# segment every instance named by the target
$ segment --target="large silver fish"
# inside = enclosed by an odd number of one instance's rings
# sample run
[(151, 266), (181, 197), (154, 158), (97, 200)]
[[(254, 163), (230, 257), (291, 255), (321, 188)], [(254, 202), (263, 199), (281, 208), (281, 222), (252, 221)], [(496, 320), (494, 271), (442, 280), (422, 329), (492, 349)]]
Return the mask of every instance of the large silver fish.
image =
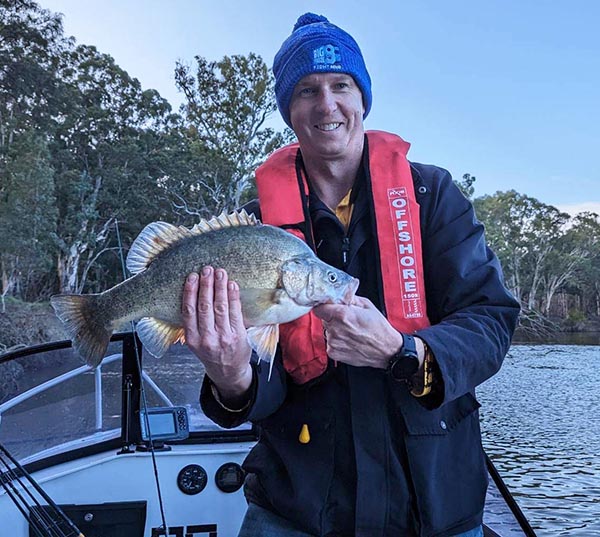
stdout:
[(132, 245), (127, 258), (127, 267), (134, 276), (99, 294), (81, 295), (56, 295), (51, 298), (52, 305), (78, 352), (90, 366), (97, 366), (104, 357), (112, 332), (124, 322), (141, 319), (135, 328), (145, 348), (154, 356), (161, 357), (173, 342), (184, 342), (181, 312), (182, 291), (186, 276), (208, 265), (226, 270), (230, 279), (239, 283), (244, 321), (248, 331), (250, 343), (262, 360), (271, 361), (279, 338), (278, 325), (297, 319), (319, 304), (350, 302), (358, 286), (358, 280), (341, 271), (322, 262), (304, 242), (279, 228), (262, 224), (253, 217), (242, 211), (201, 221), (191, 229), (162, 222), (152, 223), (145, 227)]

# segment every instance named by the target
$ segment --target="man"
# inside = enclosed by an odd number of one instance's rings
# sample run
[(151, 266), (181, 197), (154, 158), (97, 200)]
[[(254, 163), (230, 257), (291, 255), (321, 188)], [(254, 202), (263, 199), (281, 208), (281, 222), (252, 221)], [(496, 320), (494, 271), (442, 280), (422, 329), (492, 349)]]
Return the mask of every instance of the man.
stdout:
[(509, 346), (520, 308), (504, 287), (500, 265), (485, 244), (482, 225), (476, 220), (472, 208), (443, 169), (407, 162), (405, 155), (408, 145), (395, 135), (364, 131), (363, 121), (372, 106), (371, 83), (359, 47), (351, 36), (319, 15), (303, 14), (275, 58), (276, 94), (280, 113), (297, 135), (299, 145), (278, 150), (257, 172), (259, 202), (249, 207), (267, 223), (283, 226), (313, 245), (319, 257), (361, 279), (357, 295), (351, 304), (318, 306), (312, 314), (281, 327), (281, 340), (270, 381), (265, 365), (256, 364), (246, 338), (237, 286), (223, 270), (205, 266), (201, 275), (191, 274), (185, 285), (183, 313), (188, 344), (207, 369), (200, 400), (207, 415), (224, 427), (234, 427), (249, 419), (259, 426), (260, 439), (245, 462), (248, 511), (239, 535), (418, 536), (480, 536), (487, 477), (480, 436), (475, 387), (498, 371)]

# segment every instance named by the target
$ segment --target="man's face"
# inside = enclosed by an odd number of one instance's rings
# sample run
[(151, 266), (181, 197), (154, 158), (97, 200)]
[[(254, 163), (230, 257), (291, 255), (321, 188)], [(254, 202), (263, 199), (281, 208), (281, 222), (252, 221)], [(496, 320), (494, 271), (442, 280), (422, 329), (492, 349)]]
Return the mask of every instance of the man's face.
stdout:
[(308, 75), (300, 80), (294, 89), (290, 107), (290, 117), (294, 132), (297, 136), (304, 156), (310, 158), (337, 159), (362, 153), (364, 134), (363, 122), (364, 108), (361, 91), (352, 77), (346, 74), (330, 73)]

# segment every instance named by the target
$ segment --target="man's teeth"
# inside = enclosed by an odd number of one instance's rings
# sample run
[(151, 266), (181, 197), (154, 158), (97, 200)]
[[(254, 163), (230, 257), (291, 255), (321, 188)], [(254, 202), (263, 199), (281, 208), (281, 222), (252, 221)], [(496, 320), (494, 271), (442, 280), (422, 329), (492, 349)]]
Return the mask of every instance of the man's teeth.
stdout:
[(316, 125), (319, 130), (328, 131), (334, 130), (338, 128), (338, 127), (342, 124), (338, 122), (336, 123), (329, 123)]

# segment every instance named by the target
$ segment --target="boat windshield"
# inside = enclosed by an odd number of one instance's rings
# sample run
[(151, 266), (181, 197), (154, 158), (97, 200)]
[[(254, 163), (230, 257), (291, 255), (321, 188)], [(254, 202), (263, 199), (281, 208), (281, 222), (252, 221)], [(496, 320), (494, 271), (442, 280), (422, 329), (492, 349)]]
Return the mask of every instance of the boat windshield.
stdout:
[[(16, 352), (0, 357), (0, 442), (20, 461), (28, 461), (110, 440), (121, 438), (123, 389), (122, 372), (122, 340), (111, 342), (102, 364), (94, 370), (83, 363), (67, 342), (48, 345)], [(213, 432), (223, 436), (224, 431), (205, 416), (198, 403), (200, 388), (204, 373), (200, 361), (183, 346), (175, 344), (160, 361), (143, 351), (142, 357), (145, 400), (148, 407), (183, 406), (188, 410), (190, 434), (198, 433), (209, 434)], [(246, 424), (237, 429), (251, 430), (251, 424)]]

